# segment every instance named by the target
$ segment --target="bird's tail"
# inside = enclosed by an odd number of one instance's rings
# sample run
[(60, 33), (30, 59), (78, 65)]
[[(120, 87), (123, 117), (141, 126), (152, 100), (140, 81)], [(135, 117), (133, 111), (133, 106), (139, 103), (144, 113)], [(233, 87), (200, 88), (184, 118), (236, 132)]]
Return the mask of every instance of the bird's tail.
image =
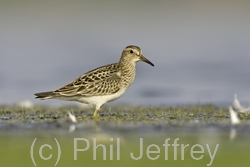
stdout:
[(37, 97), (34, 97), (42, 100), (43, 100), (51, 98), (56, 95), (55, 94), (53, 91), (49, 91), (47, 92), (42, 92), (33, 94)]

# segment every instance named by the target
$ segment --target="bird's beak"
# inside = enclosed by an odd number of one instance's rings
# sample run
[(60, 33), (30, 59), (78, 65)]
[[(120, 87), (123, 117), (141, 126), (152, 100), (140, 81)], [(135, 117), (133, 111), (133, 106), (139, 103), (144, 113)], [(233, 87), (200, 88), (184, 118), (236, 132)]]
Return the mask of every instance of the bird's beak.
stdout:
[(142, 55), (141, 54), (140, 60), (149, 64), (152, 66), (154, 66), (154, 64)]

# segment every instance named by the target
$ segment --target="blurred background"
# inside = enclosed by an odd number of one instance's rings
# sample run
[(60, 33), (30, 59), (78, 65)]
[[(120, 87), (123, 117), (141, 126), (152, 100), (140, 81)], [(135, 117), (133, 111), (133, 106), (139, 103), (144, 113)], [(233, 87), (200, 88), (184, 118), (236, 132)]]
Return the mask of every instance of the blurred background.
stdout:
[(140, 62), (137, 67), (137, 75), (133, 84), (123, 96), (112, 104), (125, 103), (139, 105), (171, 105), (201, 103), (212, 103), (216, 105), (229, 105), (233, 99), (233, 94), (237, 93), (243, 105), (247, 105), (250, 100), (250, 91), (249, 87), (250, 79), (249, 71), (250, 61), (250, 1), (246, 0), (177, 0), (133, 1), (129, 0), (123, 1), (109, 0), (105, 1), (63, 0), (44, 1), (24, 0), (14, 0), (10, 1), (0, 0), (0, 104), (15, 104), (27, 101), (37, 104), (72, 104), (72, 102), (65, 102), (54, 100), (41, 101), (35, 100), (33, 94), (37, 92), (53, 90), (63, 86), (82, 74), (94, 68), (119, 61), (122, 50), (128, 45), (137, 45), (142, 48), (144, 56), (154, 63), (155, 67)]

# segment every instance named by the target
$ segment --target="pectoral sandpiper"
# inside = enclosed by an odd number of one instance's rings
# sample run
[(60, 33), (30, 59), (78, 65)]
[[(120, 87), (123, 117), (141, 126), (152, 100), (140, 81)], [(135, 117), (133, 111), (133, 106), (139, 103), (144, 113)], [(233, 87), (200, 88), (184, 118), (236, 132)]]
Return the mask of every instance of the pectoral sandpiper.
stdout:
[(70, 83), (54, 91), (50, 91), (46, 92), (36, 93), (36, 97), (42, 100), (47, 99), (57, 99), (69, 101), (77, 101), (83, 103), (89, 104), (95, 107), (95, 111), (92, 117), (99, 117), (98, 111), (102, 105), (108, 102), (118, 99), (127, 89), (132, 83), (135, 77), (136, 73), (136, 63), (139, 61), (143, 61), (153, 66), (155, 65), (147, 59), (142, 55), (142, 50), (137, 46), (130, 45), (126, 47), (123, 51), (119, 62), (117, 63), (110, 64), (97, 68), (86, 73), (77, 78)]

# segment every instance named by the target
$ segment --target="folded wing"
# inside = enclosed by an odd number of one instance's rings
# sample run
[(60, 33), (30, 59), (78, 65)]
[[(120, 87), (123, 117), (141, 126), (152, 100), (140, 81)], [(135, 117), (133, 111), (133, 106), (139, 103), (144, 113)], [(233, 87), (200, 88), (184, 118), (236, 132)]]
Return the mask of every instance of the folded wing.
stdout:
[(78, 95), (85, 96), (92, 96), (107, 95), (112, 94), (120, 90), (120, 82), (121, 78), (120, 77), (117, 73), (118, 64), (111, 64), (109, 65), (100, 67), (89, 72), (84, 74), (65, 86), (54, 91), (53, 92), (53, 93), (62, 95), (63, 96), (74, 96)]

